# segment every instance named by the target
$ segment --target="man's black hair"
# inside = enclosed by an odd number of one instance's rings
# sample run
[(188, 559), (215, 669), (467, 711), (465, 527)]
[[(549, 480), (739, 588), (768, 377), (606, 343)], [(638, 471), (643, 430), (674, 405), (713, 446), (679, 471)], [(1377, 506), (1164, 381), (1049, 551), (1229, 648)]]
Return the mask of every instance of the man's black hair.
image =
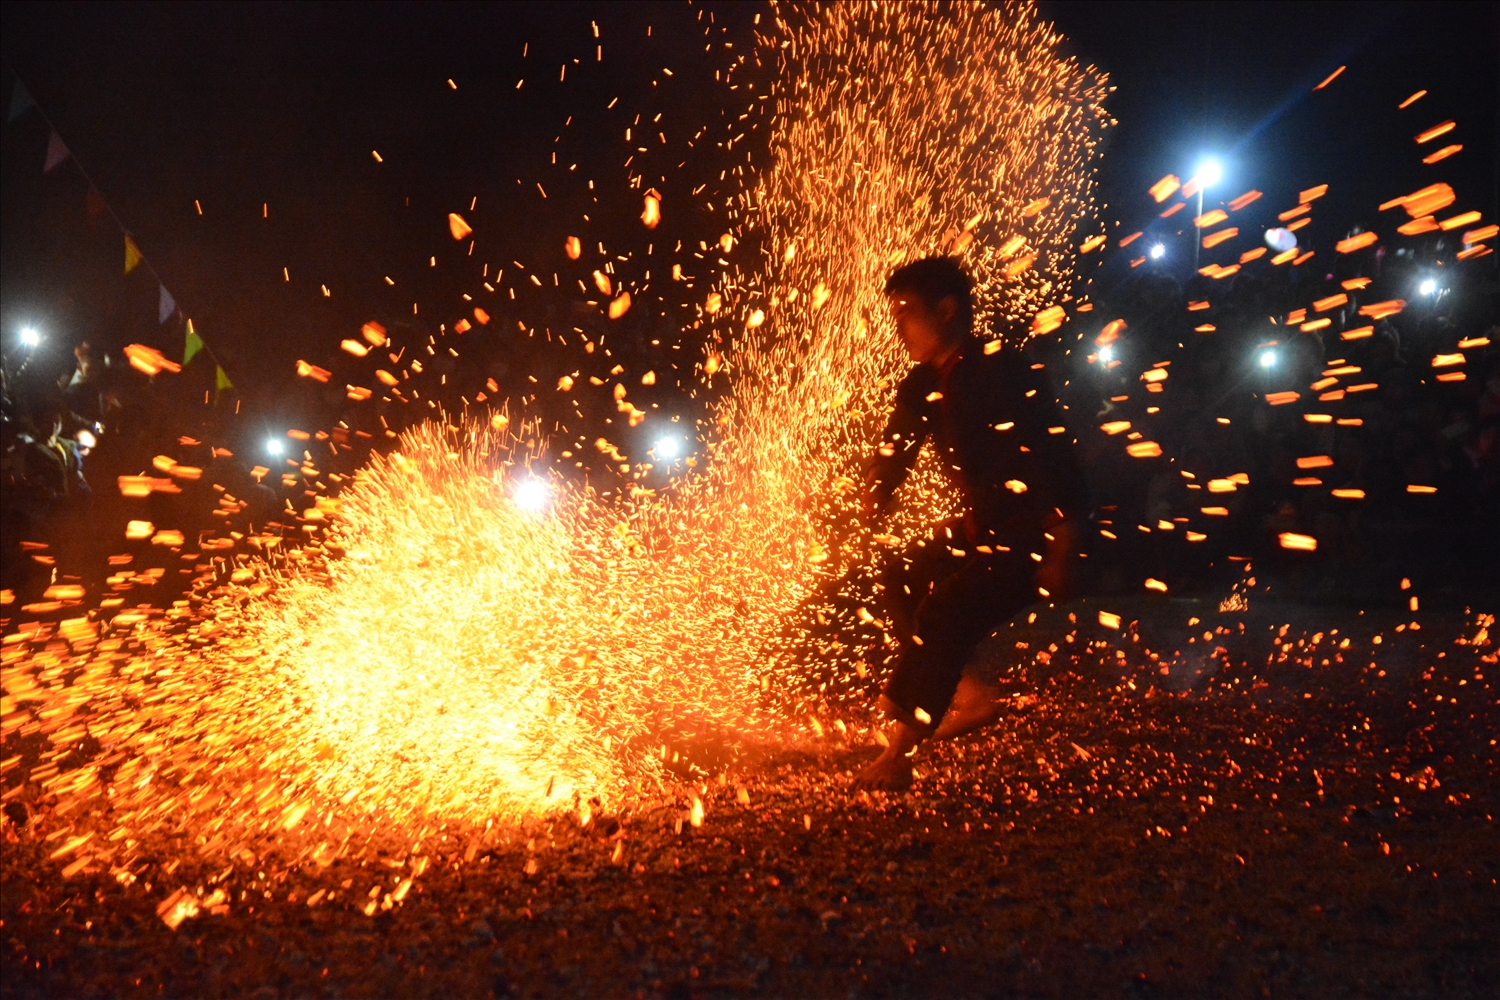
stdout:
[(960, 337), (971, 331), (973, 322), (970, 278), (954, 257), (934, 256), (907, 263), (890, 274), (885, 283), (884, 291), (887, 296), (899, 292), (909, 292), (917, 294), (929, 308), (935, 308), (943, 298), (952, 298), (956, 302), (956, 311), (948, 332)]

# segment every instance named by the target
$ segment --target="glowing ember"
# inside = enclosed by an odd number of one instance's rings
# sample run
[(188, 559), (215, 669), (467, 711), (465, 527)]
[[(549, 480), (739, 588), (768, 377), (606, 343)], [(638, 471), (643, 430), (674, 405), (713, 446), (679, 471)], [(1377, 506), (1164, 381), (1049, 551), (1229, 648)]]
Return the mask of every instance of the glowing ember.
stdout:
[(1317, 547), (1317, 540), (1310, 536), (1289, 532), (1283, 532), (1278, 535), (1281, 548), (1298, 551), (1315, 551)]

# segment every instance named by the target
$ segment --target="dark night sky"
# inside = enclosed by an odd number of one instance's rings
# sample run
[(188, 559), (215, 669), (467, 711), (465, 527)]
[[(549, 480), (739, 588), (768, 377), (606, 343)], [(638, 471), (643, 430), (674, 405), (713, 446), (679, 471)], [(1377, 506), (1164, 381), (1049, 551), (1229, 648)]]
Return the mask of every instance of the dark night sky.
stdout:
[[(727, 92), (710, 84), (728, 38), (743, 53), (758, 5), (706, 5), (727, 32), (706, 55), (699, 4), (338, 5), (11, 4), (4, 13), (5, 96), (19, 74), (235, 379), (251, 410), (285, 408), (294, 358), (326, 363), (365, 318), (410, 321), (411, 306), (472, 287), (445, 231), (446, 212), (469, 208), (488, 261), (505, 266), (516, 257), (539, 273), (565, 268), (560, 242), (590, 212), (595, 240), (638, 226), (639, 194), (627, 187), (622, 130), (639, 114), (661, 111), (673, 158), (699, 126), (725, 121)], [(1130, 232), (1155, 215), (1143, 189), (1169, 170), (1185, 176), (1204, 150), (1226, 161), (1225, 197), (1259, 187), (1268, 209), (1294, 204), (1297, 189), (1321, 182), (1333, 186), (1319, 218), (1374, 224), (1374, 204), (1440, 178), (1454, 184), (1463, 203), (1496, 217), (1496, 24), (1493, 4), (1042, 3), (1079, 59), (1107, 70), (1118, 89), (1108, 105), (1121, 124), (1110, 136), (1102, 174), (1107, 220)], [(4, 127), (3, 333), (8, 346), (22, 322), (36, 323), (60, 342), (141, 340), (179, 351), (180, 333), (156, 328), (156, 283), (144, 273), (120, 277), (120, 246), (108, 221), (89, 225), (84, 183), (73, 164), (42, 177), (47, 127), (34, 113)], [(1419, 165), (1411, 135), (1451, 116), (1465, 152), (1436, 169)], [(703, 180), (723, 165), (700, 154), (683, 172), (650, 162), (646, 183), (661, 186), (669, 210), (686, 177)], [(658, 241), (698, 233), (669, 214)], [(1350, 69), (1327, 91), (1311, 94), (1312, 85), (1345, 62)], [(1394, 106), (1418, 87), (1432, 94), (1404, 113)], [(595, 63), (593, 21), (599, 23), (605, 60)], [(1313, 232), (1313, 243), (1343, 234)]]

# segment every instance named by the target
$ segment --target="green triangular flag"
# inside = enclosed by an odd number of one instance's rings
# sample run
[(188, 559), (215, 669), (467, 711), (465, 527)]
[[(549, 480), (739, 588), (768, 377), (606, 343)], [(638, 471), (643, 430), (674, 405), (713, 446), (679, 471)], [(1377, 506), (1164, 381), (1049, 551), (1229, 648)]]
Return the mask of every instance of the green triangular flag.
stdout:
[(183, 365), (189, 364), (193, 359), (205, 346), (204, 342), (200, 336), (196, 334), (191, 319), (188, 319), (186, 323), (185, 345)]
[(216, 402), (219, 395), (225, 390), (233, 388), (233, 385), (223, 368), (216, 365), (215, 380), (215, 390)]

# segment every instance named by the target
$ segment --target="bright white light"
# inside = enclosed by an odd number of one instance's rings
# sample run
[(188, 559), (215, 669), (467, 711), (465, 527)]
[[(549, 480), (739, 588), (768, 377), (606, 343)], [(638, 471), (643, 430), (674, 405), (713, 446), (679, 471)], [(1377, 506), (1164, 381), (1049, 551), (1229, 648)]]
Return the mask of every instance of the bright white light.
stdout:
[(1265, 234), (1265, 240), (1268, 246), (1280, 253), (1295, 249), (1298, 244), (1295, 234), (1284, 228), (1278, 228), (1269, 229)]
[(1113, 360), (1114, 353), (1112, 346), (1104, 346), (1099, 351), (1098, 356), (1101, 362), (1107, 363)]
[(97, 439), (93, 433), (87, 429), (79, 429), (75, 435), (75, 439), (80, 447), (87, 449), (91, 449), (97, 446)]
[(1277, 358), (1275, 351), (1266, 350), (1259, 356), (1259, 364), (1264, 368), (1271, 368), (1276, 364)]
[(1200, 164), (1195, 176), (1202, 188), (1212, 187), (1222, 180), (1223, 173), (1221, 165), (1217, 159), (1210, 158), (1205, 160)]
[(660, 459), (668, 460), (678, 457), (682, 449), (681, 441), (677, 438), (671, 437), (663, 437), (656, 442), (654, 448), (656, 456)]
[(33, 328), (27, 327), (21, 330), (19, 335), (22, 345), (28, 348), (34, 348), (39, 345), (41, 337), (38, 331)]
[(513, 501), (521, 508), (531, 511), (539, 511), (545, 508), (551, 499), (551, 491), (547, 483), (540, 479), (532, 478), (517, 483), (512, 492)]
[(271, 454), (280, 456), (284, 451), (284, 445), (282, 441), (273, 437), (266, 442), (266, 450)]
[(1431, 295), (1435, 293), (1437, 289), (1437, 282), (1433, 279), (1429, 278), (1422, 281), (1419, 286), (1419, 292), (1423, 295)]
[(1161, 258), (1165, 252), (1165, 247), (1161, 244), (1155, 244), (1150, 248), (1149, 255), (1153, 260)]

